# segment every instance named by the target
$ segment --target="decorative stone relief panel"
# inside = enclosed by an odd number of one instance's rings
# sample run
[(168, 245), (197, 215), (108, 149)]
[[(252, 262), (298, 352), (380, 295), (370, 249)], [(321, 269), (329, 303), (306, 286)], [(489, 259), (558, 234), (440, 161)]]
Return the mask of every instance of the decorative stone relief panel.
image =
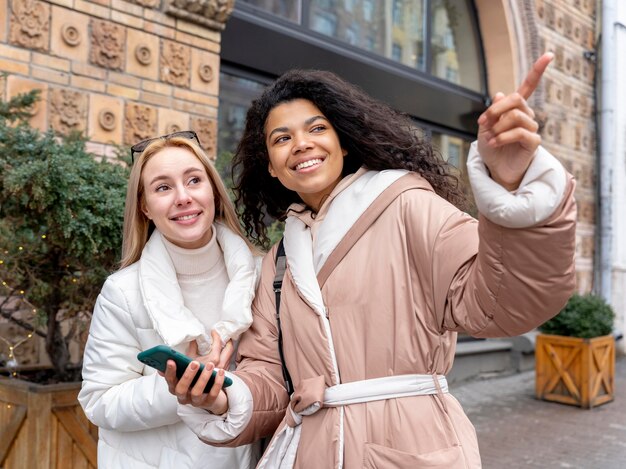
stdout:
[(196, 131), (201, 144), (206, 153), (211, 159), (215, 160), (217, 156), (216, 151), (217, 125), (217, 121), (213, 120), (192, 117), (191, 124), (191, 128)]
[(162, 107), (158, 109), (158, 135), (163, 135), (179, 131), (190, 130), (190, 118), (188, 113), (174, 110), (169, 108)]
[(138, 44), (135, 48), (134, 52), (136, 60), (142, 65), (146, 66), (151, 64), (153, 60), (153, 52), (147, 44)]
[(79, 12), (73, 11), (54, 5), (53, 4), (51, 15), (51, 31), (50, 48), (54, 53), (60, 57), (65, 57), (77, 62), (86, 63), (89, 58), (89, 16)]
[(127, 103), (125, 113), (124, 138), (124, 143), (128, 145), (132, 145), (142, 140), (157, 136), (157, 111), (155, 108), (138, 104)]
[(190, 75), (191, 53), (190, 47), (170, 41), (163, 41), (161, 56), (161, 81), (177, 86), (189, 88), (190, 84)]
[(13, 0), (11, 9), (10, 32), (10, 43), (32, 49), (49, 51), (49, 29), (50, 5), (36, 0)]
[(192, 22), (206, 26), (211, 29), (219, 31), (223, 30), (226, 22), (230, 16), (234, 8), (235, 0), (165, 0), (165, 12), (173, 16)]
[(91, 39), (90, 62), (102, 67), (114, 70), (122, 70), (124, 61), (125, 49), (125, 29), (121, 26), (105, 21), (92, 19), (91, 24)]
[(594, 240), (593, 236), (583, 236), (581, 240), (581, 253), (582, 257), (592, 258), (593, 257), (594, 245)]
[(191, 89), (203, 93), (217, 96), (219, 88), (219, 65), (220, 63), (218, 54), (194, 48), (192, 49), (191, 64), (192, 75), (191, 78)]
[[(590, 224), (594, 224), (595, 220), (595, 211), (593, 201), (578, 201), (578, 210), (579, 214), (578, 217), (580, 221)], [(587, 253), (584, 257), (591, 257)]]
[(31, 117), (28, 123), (33, 127), (43, 131), (47, 130), (48, 98), (48, 85), (43, 83), (13, 75), (7, 76), (7, 90), (6, 97), (9, 99), (19, 94), (27, 92), (34, 89), (40, 89), (40, 100), (33, 105), (31, 111)]
[(545, 126), (545, 133), (547, 140), (556, 143), (561, 143), (561, 135), (562, 135), (560, 126), (555, 124), (554, 120), (548, 120)]
[(199, 65), (198, 69), (198, 73), (200, 78), (203, 82), (209, 83), (213, 80), (214, 74), (214, 73), (213, 69), (211, 65), (207, 63), (204, 63)]
[(126, 37), (126, 73), (157, 81), (159, 77), (159, 48), (160, 44), (158, 36), (129, 28)]
[(89, 125), (88, 134), (91, 141), (105, 143), (122, 144), (123, 111), (124, 109), (123, 99), (115, 97), (96, 94), (90, 94), (89, 115), (88, 121)]
[(584, 271), (578, 270), (576, 273), (576, 291), (591, 291), (593, 284), (593, 273), (590, 271)]
[(50, 119), (52, 128), (59, 132), (66, 134), (72, 131), (82, 131), (86, 129), (88, 102), (88, 96), (84, 93), (63, 89), (50, 89)]

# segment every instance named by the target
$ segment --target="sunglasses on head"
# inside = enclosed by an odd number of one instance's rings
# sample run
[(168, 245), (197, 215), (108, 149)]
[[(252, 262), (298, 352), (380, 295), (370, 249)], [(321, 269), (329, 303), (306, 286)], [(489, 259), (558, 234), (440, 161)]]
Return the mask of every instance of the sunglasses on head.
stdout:
[(166, 140), (173, 138), (183, 138), (193, 140), (195, 139), (199, 146), (201, 146), (199, 139), (195, 131), (191, 130), (185, 131), (179, 131), (175, 132), (165, 135), (151, 138), (143, 140), (135, 144), (130, 148), (131, 154), (131, 162), (135, 163), (134, 162), (135, 155), (139, 155), (153, 142), (161, 139)]

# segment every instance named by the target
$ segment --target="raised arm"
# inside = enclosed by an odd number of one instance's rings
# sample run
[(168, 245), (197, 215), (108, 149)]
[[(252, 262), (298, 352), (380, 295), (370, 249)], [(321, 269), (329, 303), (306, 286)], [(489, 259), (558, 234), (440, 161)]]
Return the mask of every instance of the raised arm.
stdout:
[(493, 179), (508, 190), (513, 190), (517, 189), (534, 157), (541, 142), (541, 138), (537, 132), (538, 125), (534, 118), (536, 113), (528, 106), (527, 100), (537, 88), (543, 74), (553, 58), (553, 53), (546, 53), (537, 60), (517, 91), (506, 96), (502, 93), (496, 93), (492, 104), (478, 119), (479, 128), (478, 135), (478, 150)]

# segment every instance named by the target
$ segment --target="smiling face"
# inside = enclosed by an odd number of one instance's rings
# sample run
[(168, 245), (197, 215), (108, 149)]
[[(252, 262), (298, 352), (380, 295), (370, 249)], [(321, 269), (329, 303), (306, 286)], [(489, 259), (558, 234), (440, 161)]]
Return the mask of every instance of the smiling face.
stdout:
[(167, 240), (180, 247), (191, 249), (202, 247), (210, 241), (215, 213), (215, 204), (213, 188), (204, 165), (190, 150), (180, 147), (165, 147), (148, 160), (143, 168), (141, 178), (144, 190), (143, 198), (141, 203), (142, 211), (154, 224)]
[(332, 191), (342, 178), (343, 162), (346, 151), (341, 148), (338, 136), (331, 124), (317, 107), (310, 100), (298, 99), (278, 105), (271, 110), (265, 123), (266, 143), (269, 156), (269, 171), (272, 176), (278, 178), (283, 186), (296, 192), (308, 206), (317, 211), (323, 201)]

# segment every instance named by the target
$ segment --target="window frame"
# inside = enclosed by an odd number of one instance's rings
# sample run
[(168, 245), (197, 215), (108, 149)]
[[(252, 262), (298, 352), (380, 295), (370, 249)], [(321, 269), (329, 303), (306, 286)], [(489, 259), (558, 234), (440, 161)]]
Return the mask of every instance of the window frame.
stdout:
[[(292, 68), (311, 68), (331, 70), (399, 111), (407, 113), (425, 125), (441, 128), (447, 133), (456, 132), (466, 136), (475, 135), (478, 128), (476, 120), (488, 103), (485, 61), (475, 7), (472, 1), (466, 0), (472, 18), (481, 61), (481, 82), (484, 88), (481, 92), (473, 91), (377, 54), (351, 45), (339, 39), (323, 35), (303, 26), (306, 22), (308, 0), (302, 0), (301, 25), (238, 1), (222, 35), (221, 46), (222, 65), (233, 69), (253, 71), (254, 75), (271, 77), (279, 75)], [(428, 68), (430, 63), (430, 21), (427, 22), (424, 59)], [(431, 0), (426, 0), (426, 15), (430, 15)]]

